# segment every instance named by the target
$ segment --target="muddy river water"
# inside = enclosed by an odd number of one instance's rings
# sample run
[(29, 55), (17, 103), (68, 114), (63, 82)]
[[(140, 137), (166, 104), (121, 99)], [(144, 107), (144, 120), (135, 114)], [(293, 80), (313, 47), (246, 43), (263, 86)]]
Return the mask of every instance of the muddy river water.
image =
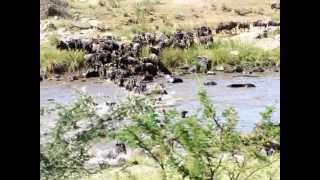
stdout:
[[(230, 106), (234, 107), (238, 113), (239, 122), (237, 128), (243, 132), (247, 132), (251, 130), (260, 117), (259, 113), (264, 111), (265, 107), (272, 105), (276, 108), (276, 110), (271, 119), (279, 123), (280, 119), (280, 73), (269, 73), (257, 74), (258, 77), (242, 77), (237, 74), (218, 73), (215, 75), (188, 75), (181, 77), (184, 81), (183, 83), (169, 84), (162, 79), (156, 80), (165, 84), (168, 94), (163, 97), (164, 101), (168, 104), (175, 107), (178, 111), (185, 110), (191, 112), (196, 111), (199, 104), (197, 93), (203, 82), (210, 81), (215, 81), (217, 85), (204, 87), (207, 91), (217, 109), (219, 114), (227, 107)], [(84, 82), (78, 81), (71, 82), (55, 81), (45, 81), (40, 83), (40, 104), (43, 108), (53, 102), (65, 104), (70, 103), (75, 100), (77, 94), (75, 90), (82, 90), (96, 98), (98, 102), (106, 101), (117, 101), (125, 97), (127, 92), (119, 88), (111, 82), (99, 80), (100, 79), (91, 79)], [(257, 86), (253, 88), (230, 88), (226, 86), (233, 83), (251, 83)], [(43, 116), (39, 122), (44, 126), (49, 123)]]

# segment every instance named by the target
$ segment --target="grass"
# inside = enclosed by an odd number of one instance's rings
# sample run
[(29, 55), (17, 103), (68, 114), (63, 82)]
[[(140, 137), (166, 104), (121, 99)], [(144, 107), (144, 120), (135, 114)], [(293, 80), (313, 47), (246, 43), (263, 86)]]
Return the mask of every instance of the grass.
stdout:
[(61, 51), (52, 46), (48, 45), (43, 45), (40, 49), (40, 60), (41, 68), (45, 71), (50, 72), (50, 66), (53, 64), (66, 64), (67, 68), (67, 72), (71, 73), (75, 72), (81, 68), (83, 64), (84, 58), (84, 52), (80, 51), (67, 51), (65, 50)]
[(272, 20), (276, 21), (280, 21), (280, 13), (275, 13), (277, 14), (272, 15), (271, 19), (272, 17)]
[[(249, 44), (242, 43), (237, 41), (227, 40), (223, 41), (218, 39), (214, 44), (214, 45), (208, 48), (201, 46), (195, 46), (185, 50), (173, 48), (164, 49), (161, 54), (161, 59), (164, 63), (166, 65), (172, 68), (175, 68), (185, 64), (189, 65), (193, 63), (195, 57), (200, 56), (204, 56), (208, 58), (212, 61), (212, 65), (216, 65), (225, 64), (233, 65), (254, 66), (258, 63), (267, 66), (276, 64), (280, 58), (279, 49), (269, 50), (264, 50), (253, 45)], [(232, 51), (239, 51), (238, 55), (234, 55), (229, 52)]]
[[(132, 155), (135, 157), (128, 160), (127, 168), (119, 167), (106, 169), (97, 174), (82, 178), (82, 180), (102, 180), (106, 179), (111, 180), (128, 180), (132, 179), (139, 180), (150, 180), (148, 179), (157, 180), (163, 180), (163, 177), (161, 175), (161, 169), (150, 159), (141, 155)], [(268, 158), (269, 161), (274, 161), (271, 165), (251, 176), (248, 180), (270, 180), (268, 179), (278, 180), (281, 178), (279, 177), (280, 171), (280, 164), (279, 153)], [(248, 175), (255, 170), (255, 166), (258, 163), (262, 163), (254, 159), (249, 162), (251, 168), (245, 169), (243, 175)], [(168, 180), (178, 180), (183, 179), (173, 171), (168, 176)], [(227, 171), (234, 168), (230, 163), (224, 167)], [(219, 178), (228, 180), (230, 178), (225, 174), (221, 174)], [(132, 165), (132, 159), (136, 158), (137, 165)]]
[[(130, 19), (134, 19), (138, 20), (138, 24), (142, 24), (148, 29), (152, 29), (156, 26), (159, 26), (160, 31), (165, 31), (169, 28), (190, 23), (190, 27), (207, 24), (207, 25), (214, 26), (223, 21), (253, 21), (259, 19), (263, 19), (267, 17), (277, 16), (275, 11), (271, 10), (270, 5), (273, 1), (271, 0), (263, 1), (265, 0), (241, 0), (237, 1), (227, 0), (193, 1), (188, 2), (163, 0), (89, 0), (86, 2), (80, 2), (72, 0), (68, 0), (69, 4), (68, 8), (69, 14), (74, 14), (76, 13), (86, 17), (95, 17), (104, 24), (112, 25), (120, 28), (113, 28), (113, 34), (131, 34), (130, 27), (126, 27), (126, 22)], [(256, 9), (263, 10), (263, 15), (259, 14), (249, 15), (244, 17), (236, 15), (235, 13), (223, 12), (223, 7), (227, 7), (233, 9), (246, 9), (254, 7)], [(184, 14), (186, 19), (184, 21), (176, 20), (175, 17), (176, 14)], [(212, 3), (216, 9), (214, 12), (212, 9)], [(163, 21), (163, 16), (170, 21)], [(151, 17), (155, 19), (153, 22), (149, 21)], [(62, 26), (67, 26), (68, 23), (62, 23)], [(199, 18), (192, 15), (197, 14)], [(125, 13), (131, 16), (124, 16)], [(137, 27), (133, 26), (133, 30)]]
[[(232, 65), (240, 65), (245, 68), (250, 68), (259, 65), (270, 67), (274, 65), (279, 61), (280, 57), (279, 49), (267, 50), (262, 49), (253, 45), (233, 40), (216, 40), (213, 46), (209, 47), (198, 45), (192, 47), (188, 49), (170, 48), (166, 48), (161, 52), (160, 57), (163, 63), (168, 67), (174, 69), (186, 65), (192, 65), (197, 56), (204, 56), (211, 60), (213, 66), (225, 64)], [(66, 64), (70, 73), (77, 71), (82, 67), (84, 52), (78, 51), (60, 51), (53, 46), (59, 37), (54, 35), (48, 39), (50, 39), (49, 44), (41, 46), (40, 58), (41, 66), (44, 71), (52, 64)], [(144, 46), (142, 53), (142, 57), (148, 56), (149, 52), (149, 46)], [(232, 51), (238, 51), (238, 56), (230, 53)], [(142, 28), (138, 24), (135, 28)]]

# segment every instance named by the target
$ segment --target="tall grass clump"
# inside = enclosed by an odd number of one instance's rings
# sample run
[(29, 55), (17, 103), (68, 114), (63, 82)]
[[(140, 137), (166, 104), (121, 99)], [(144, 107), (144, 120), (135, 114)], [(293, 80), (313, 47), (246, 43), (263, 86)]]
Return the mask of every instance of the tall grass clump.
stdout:
[(41, 68), (45, 70), (50, 71), (50, 66), (53, 64), (63, 64), (67, 67), (66, 72), (71, 72), (69, 73), (75, 72), (83, 67), (84, 57), (85, 53), (83, 51), (77, 50), (68, 51), (66, 50), (59, 50), (54, 47), (50, 46), (45, 46), (47, 47), (42, 47), (40, 50), (40, 60)]
[[(188, 49), (170, 48), (164, 49), (161, 53), (161, 60), (168, 66), (174, 68), (186, 64), (190, 64), (194, 61), (197, 56), (204, 56), (211, 60), (213, 65), (227, 64), (232, 65), (239, 65), (252, 67), (258, 64), (268, 66), (274, 65), (278, 62), (280, 58), (280, 54), (279, 49), (267, 50), (257, 47), (253, 45), (232, 40), (216, 40), (212, 46), (207, 47), (200, 45), (196, 45)], [(231, 52), (236, 50), (237, 54), (234, 54)]]

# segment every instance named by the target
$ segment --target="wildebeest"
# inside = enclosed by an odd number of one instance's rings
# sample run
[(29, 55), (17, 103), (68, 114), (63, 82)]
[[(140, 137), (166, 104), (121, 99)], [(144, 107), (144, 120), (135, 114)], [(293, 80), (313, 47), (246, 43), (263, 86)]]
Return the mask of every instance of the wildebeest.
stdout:
[(205, 26), (201, 26), (201, 27), (197, 29), (197, 36), (205, 36), (212, 35), (212, 29), (211, 31), (210, 27)]
[(280, 3), (274, 3), (272, 4), (271, 5), (271, 9), (280, 9)]
[(245, 29), (249, 30), (250, 28), (250, 24), (246, 22), (239, 22), (238, 24), (238, 28), (241, 29), (247, 30)]
[(271, 20), (268, 22), (268, 26), (280, 26), (280, 22), (276, 22), (276, 21)]
[(217, 85), (217, 83), (213, 81), (208, 81), (210, 82), (204, 82), (204, 86), (210, 86)]
[(211, 27), (203, 26), (197, 29), (197, 36), (199, 43), (204, 44), (205, 44), (209, 45), (213, 43), (212, 30), (209, 28)]
[(265, 22), (261, 20), (256, 20), (258, 21), (253, 22), (253, 26), (258, 27), (265, 27), (265, 29), (268, 25), (268, 22)]
[(225, 30), (231, 31), (232, 30), (237, 27), (238, 24), (236, 22), (232, 21), (230, 22), (223, 22), (219, 23), (218, 27), (216, 29), (216, 33), (219, 33)]

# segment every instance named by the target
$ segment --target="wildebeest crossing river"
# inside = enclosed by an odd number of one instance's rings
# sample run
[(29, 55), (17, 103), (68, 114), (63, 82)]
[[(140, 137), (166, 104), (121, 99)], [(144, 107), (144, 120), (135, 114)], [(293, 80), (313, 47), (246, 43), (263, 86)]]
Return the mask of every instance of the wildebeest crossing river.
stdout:
[[(183, 83), (174, 84), (166, 83), (164, 79), (159, 79), (153, 83), (164, 83), (168, 94), (161, 96), (165, 105), (174, 107), (179, 111), (187, 110), (189, 114), (196, 111), (199, 106), (199, 101), (197, 95), (198, 90), (202, 87), (206, 89), (209, 95), (217, 109), (220, 115), (227, 106), (232, 106), (237, 110), (239, 119), (238, 130), (245, 132), (249, 132), (260, 119), (260, 112), (264, 111), (266, 106), (272, 105), (277, 109), (271, 119), (279, 123), (280, 119), (280, 73), (266, 73), (260, 74), (256, 77), (239, 76), (233, 73), (218, 73), (215, 75), (189, 75), (183, 76)], [(75, 90), (85, 90), (86, 93), (96, 98), (98, 103), (102, 103), (103, 101), (116, 102), (125, 97), (128, 91), (121, 89), (113, 83), (103, 80), (93, 78), (84, 82), (78, 81), (71, 82), (55, 81), (47, 81), (40, 83), (40, 103), (42, 108), (48, 106), (53, 102), (65, 104), (73, 102), (76, 98), (77, 94)], [(231, 88), (226, 86), (233, 83), (252, 83), (257, 87), (251, 88)], [(45, 127), (50, 126), (50, 118), (41, 117), (41, 128), (48, 129)], [(202, 86), (203, 82), (214, 81), (217, 85), (207, 86)]]

